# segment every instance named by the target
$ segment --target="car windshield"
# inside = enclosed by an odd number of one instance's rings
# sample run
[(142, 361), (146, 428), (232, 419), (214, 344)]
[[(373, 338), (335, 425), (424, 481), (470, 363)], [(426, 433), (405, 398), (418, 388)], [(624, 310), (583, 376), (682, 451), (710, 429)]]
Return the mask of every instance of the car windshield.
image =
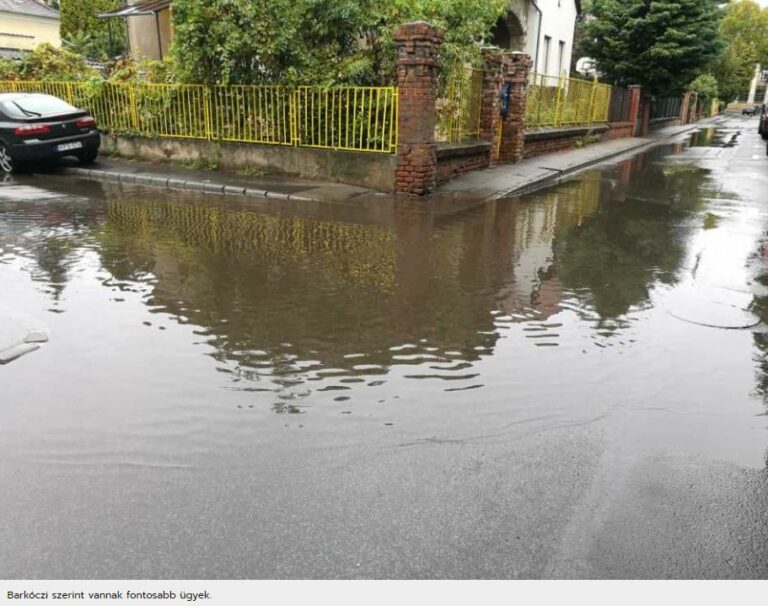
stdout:
[(26, 96), (2, 102), (3, 112), (10, 117), (24, 119), (24, 118), (48, 116), (65, 114), (77, 112), (77, 108), (54, 96), (38, 94)]

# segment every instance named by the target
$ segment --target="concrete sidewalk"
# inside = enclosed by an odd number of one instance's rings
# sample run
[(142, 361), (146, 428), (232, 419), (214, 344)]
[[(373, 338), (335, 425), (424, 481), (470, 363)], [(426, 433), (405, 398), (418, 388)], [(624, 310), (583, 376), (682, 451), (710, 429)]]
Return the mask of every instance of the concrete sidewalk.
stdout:
[(251, 198), (302, 201), (321, 201), (340, 202), (364, 198), (369, 199), (388, 195), (367, 188), (339, 183), (314, 181), (290, 177), (249, 175), (227, 171), (212, 171), (191, 169), (165, 164), (154, 164), (146, 162), (100, 157), (97, 163), (89, 167), (81, 167), (74, 164), (66, 164), (59, 169), (63, 173), (93, 180), (108, 181), (119, 183), (216, 194), (243, 196)]
[(641, 138), (636, 137), (612, 140), (587, 146), (587, 147), (537, 156), (515, 164), (508, 164), (471, 172), (459, 176), (439, 187), (433, 195), (436, 200), (459, 199), (481, 201), (521, 194), (546, 185), (566, 176), (604, 161), (627, 154), (636, 153), (644, 148), (667, 142), (673, 138), (717, 123), (719, 119), (707, 119), (697, 123), (681, 126), (673, 126), (661, 129)]
[(0, 306), (0, 365), (6, 364), (18, 358), (39, 348), (40, 344), (48, 341), (47, 330), (42, 327), (35, 320), (20, 313)]

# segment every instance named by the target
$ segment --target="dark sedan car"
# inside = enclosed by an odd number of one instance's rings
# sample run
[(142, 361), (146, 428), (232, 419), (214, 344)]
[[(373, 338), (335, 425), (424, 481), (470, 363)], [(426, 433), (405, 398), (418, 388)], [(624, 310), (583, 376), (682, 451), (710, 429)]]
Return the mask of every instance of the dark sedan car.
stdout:
[(760, 110), (760, 107), (756, 105), (748, 105), (742, 109), (742, 115), (745, 115), (754, 116), (758, 114)]
[(758, 132), (764, 140), (768, 140), (768, 106), (763, 104), (760, 114), (760, 118), (758, 124)]
[(95, 119), (87, 112), (51, 95), (31, 93), (0, 93), (0, 170), (10, 173), (15, 171), (21, 164), (36, 161), (68, 156), (75, 156), (83, 163), (91, 163), (96, 159), (100, 145), (100, 138)]

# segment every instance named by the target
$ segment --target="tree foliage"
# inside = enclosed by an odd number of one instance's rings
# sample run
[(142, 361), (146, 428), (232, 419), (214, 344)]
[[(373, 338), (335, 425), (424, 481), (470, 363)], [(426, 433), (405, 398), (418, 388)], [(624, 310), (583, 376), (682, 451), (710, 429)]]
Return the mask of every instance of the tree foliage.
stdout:
[(598, 70), (609, 80), (619, 85), (641, 84), (646, 92), (656, 95), (677, 95), (719, 55), (721, 44), (718, 35), (719, 10), (713, 0), (594, 0), (592, 8), (593, 17), (586, 26), (586, 38), (583, 49), (596, 60)]
[(271, 0), (267, 3), (248, 0), (175, 0), (173, 14), (175, 34), (173, 51), (180, 67), (180, 74), (186, 81), (209, 83), (249, 83), (274, 82), (384, 84), (393, 78), (395, 51), (391, 38), (395, 27), (401, 23), (418, 19), (427, 20), (442, 28), (446, 35), (443, 53), (446, 59), (468, 54), (475, 45), (488, 37), (492, 26), (506, 8), (507, 0)]
[(688, 87), (689, 90), (697, 93), (700, 98), (707, 99), (714, 99), (718, 97), (719, 92), (717, 79), (711, 74), (707, 73), (708, 74), (702, 74), (695, 79)]
[(747, 91), (753, 76), (756, 63), (768, 64), (768, 9), (760, 9), (757, 3), (750, 0), (743, 0), (727, 6), (720, 28), (720, 34), (725, 46), (722, 52), (713, 64), (712, 71), (717, 79), (721, 98), (730, 100)]
[(120, 0), (60, 0), (59, 5), (61, 16), (61, 36), (65, 44), (69, 46), (75, 52), (83, 54), (89, 59), (104, 60), (122, 52), (126, 46), (124, 27), (122, 22), (112, 24), (112, 41), (110, 45), (109, 25), (106, 21), (96, 18), (98, 14), (115, 10), (120, 8), (122, 4)]

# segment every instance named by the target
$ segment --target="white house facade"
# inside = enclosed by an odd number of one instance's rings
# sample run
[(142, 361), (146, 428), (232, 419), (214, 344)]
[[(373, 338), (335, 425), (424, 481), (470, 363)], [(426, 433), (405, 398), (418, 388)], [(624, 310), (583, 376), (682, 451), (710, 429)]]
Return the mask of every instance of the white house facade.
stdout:
[(533, 70), (537, 73), (552, 76), (559, 76), (564, 70), (567, 74), (570, 70), (576, 21), (581, 9), (580, 0), (513, 0), (509, 3), (506, 16), (500, 19), (493, 31), (493, 43), (503, 48), (525, 52), (530, 55), (534, 62)]
[(61, 47), (60, 28), (60, 17), (59, 12), (35, 0), (0, 0), (0, 57), (13, 58), (18, 58), (39, 44), (48, 43), (56, 47)]

